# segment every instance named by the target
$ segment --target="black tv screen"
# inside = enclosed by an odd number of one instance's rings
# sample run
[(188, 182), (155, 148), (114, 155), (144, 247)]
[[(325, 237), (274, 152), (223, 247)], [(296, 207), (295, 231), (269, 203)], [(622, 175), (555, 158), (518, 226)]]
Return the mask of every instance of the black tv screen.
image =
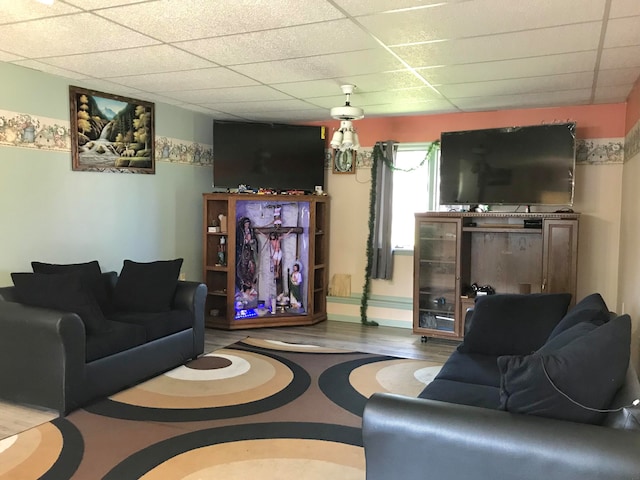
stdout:
[(265, 188), (278, 191), (295, 190), (313, 191), (315, 186), (324, 186), (325, 140), (323, 136), (323, 127), (294, 125), (240, 122), (214, 121), (213, 128), (213, 183), (215, 188), (238, 188), (241, 184), (253, 189)]
[(555, 205), (573, 205), (575, 158), (575, 123), (554, 124), (501, 128), (441, 133), (440, 185), (440, 203), (444, 205), (460, 204)]

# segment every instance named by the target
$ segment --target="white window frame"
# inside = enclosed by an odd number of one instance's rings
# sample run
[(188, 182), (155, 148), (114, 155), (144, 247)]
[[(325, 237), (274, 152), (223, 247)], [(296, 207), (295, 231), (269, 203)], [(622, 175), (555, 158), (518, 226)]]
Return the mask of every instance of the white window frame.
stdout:
[[(426, 204), (421, 204), (415, 205), (411, 215), (418, 212), (435, 211), (439, 208), (439, 165), (440, 149), (436, 146), (436, 152), (420, 169), (410, 173), (399, 171), (394, 171), (394, 186), (393, 184), (394, 200), (397, 193), (406, 193), (408, 187), (402, 188), (402, 182), (396, 180), (396, 174), (405, 174), (414, 175), (426, 171), (428, 192), (426, 200)], [(432, 142), (426, 142), (424, 143), (402, 143), (398, 144), (398, 149), (396, 158), (396, 162), (399, 169), (404, 169), (411, 168), (418, 165), (424, 158)], [(392, 231), (391, 235), (392, 241), (397, 240), (397, 235), (394, 235), (394, 229), (401, 228), (411, 229), (410, 242), (408, 233), (405, 238), (408, 243), (400, 245), (393, 245), (394, 252), (403, 253), (403, 252), (412, 253), (414, 248), (413, 219), (409, 228), (406, 221), (401, 224), (392, 219)], [(409, 165), (403, 166), (397, 161), (403, 152), (423, 152), (414, 165)], [(398, 216), (394, 209), (394, 219)]]

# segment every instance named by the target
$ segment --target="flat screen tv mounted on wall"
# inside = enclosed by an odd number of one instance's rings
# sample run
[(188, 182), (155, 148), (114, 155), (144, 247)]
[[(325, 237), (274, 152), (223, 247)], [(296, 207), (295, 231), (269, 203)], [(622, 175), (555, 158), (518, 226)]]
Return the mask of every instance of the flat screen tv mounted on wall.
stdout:
[(449, 132), (442, 132), (441, 138), (440, 183), (440, 204), (445, 205), (556, 205), (571, 206), (573, 202), (576, 149), (575, 136), (576, 123), (567, 123)]
[(252, 189), (266, 188), (278, 191), (297, 190), (312, 192), (316, 186), (324, 186), (325, 141), (323, 133), (323, 127), (294, 125), (242, 122), (214, 121), (213, 128), (213, 188), (234, 189), (242, 185)]

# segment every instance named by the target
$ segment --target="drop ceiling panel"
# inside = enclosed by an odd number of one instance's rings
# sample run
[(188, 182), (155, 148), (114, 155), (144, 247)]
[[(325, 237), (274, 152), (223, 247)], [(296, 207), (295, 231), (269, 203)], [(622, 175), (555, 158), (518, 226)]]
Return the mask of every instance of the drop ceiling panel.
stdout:
[(471, 63), (482, 61), (492, 61), (541, 56), (546, 55), (594, 50), (598, 48), (599, 28), (599, 23), (582, 24), (558, 27), (484, 37), (438, 42), (393, 48), (393, 50), (412, 66), (417, 67)]
[(432, 84), (464, 83), (470, 81), (480, 81), (525, 78), (531, 76), (538, 76), (579, 72), (594, 72), (596, 60), (596, 50), (592, 51), (536, 57), (532, 57), (509, 60), (446, 66), (421, 68), (417, 71)]
[(337, 4), (351, 15), (355, 16), (411, 8), (420, 8), (431, 7), (438, 4), (443, 3), (442, 0), (395, 0), (391, 2), (388, 0), (335, 0)]
[(71, 79), (83, 79), (90, 78), (89, 76), (83, 73), (50, 65), (46, 63), (35, 60), (23, 60), (12, 62), (16, 65), (37, 70), (54, 75), (65, 77)]
[(295, 59), (235, 66), (233, 69), (263, 83), (288, 83), (296, 81), (314, 80), (380, 72), (390, 70), (396, 70), (402, 67), (401, 63), (390, 54), (380, 48), (355, 52), (349, 52)]
[(235, 72), (229, 70), (223, 67), (216, 67), (212, 68), (200, 69), (181, 72), (169, 72), (132, 76), (114, 77), (111, 81), (142, 90), (155, 91), (163, 93), (170, 92), (180, 92), (188, 89), (193, 90), (252, 85), (258, 83)]
[[(77, 15), (51, 18), (0, 26), (0, 38), (7, 39), (13, 53), (32, 58), (37, 58), (112, 50), (116, 47), (127, 48), (157, 44), (156, 40), (148, 37), (87, 13), (82, 13)], [(55, 42), (52, 38), (51, 32), (55, 32)]]
[(611, 0), (610, 17), (612, 18), (625, 17), (635, 15), (640, 15), (640, 3), (636, 0)]
[(631, 90), (632, 86), (628, 85), (626, 86), (617, 86), (602, 88), (596, 88), (594, 100), (601, 103), (615, 103), (625, 101), (620, 99), (626, 99)]
[[(71, 65), (74, 71), (83, 72), (95, 77), (117, 77), (166, 72), (179, 72), (191, 69), (200, 69), (214, 67), (213, 63), (168, 45), (156, 45), (145, 47), (139, 47), (132, 49), (59, 57), (54, 57), (43, 59), (44, 63), (62, 68)], [(105, 71), (103, 65), (110, 65), (109, 69)]]
[(0, 50), (0, 61), (6, 62), (10, 62), (18, 60), (23, 60), (24, 58), (25, 57), (6, 52)]
[[(437, 40), (447, 40), (492, 35), (509, 32), (526, 31), (533, 29), (601, 20), (604, 9), (604, 0), (591, 0), (587, 2), (580, 0), (570, 0), (559, 2), (555, 0), (547, 0), (534, 2), (510, 1), (509, 8), (505, 9), (504, 0), (487, 0), (460, 3), (444, 4), (431, 8), (386, 13), (357, 18), (368, 30), (373, 32), (386, 44), (397, 45)], [(532, 3), (537, 4), (532, 9)]]
[(332, 53), (338, 53), (347, 50), (361, 50), (379, 47), (372, 37), (358, 29), (354, 29), (352, 23), (348, 20), (333, 21), (243, 34), (225, 36), (178, 43), (178, 47), (223, 65), (234, 65), (311, 56)]
[(640, 45), (640, 16), (635, 16), (633, 17), (629, 17), (610, 20), (608, 23), (604, 44), (604, 48), (617, 47), (622, 47), (636, 45)]
[(612, 48), (603, 49), (599, 68), (608, 69), (629, 67), (640, 66), (640, 45), (635, 46)]
[(219, 88), (203, 90), (181, 91), (171, 92), (170, 96), (191, 103), (195, 103), (203, 105), (226, 102), (244, 102), (274, 100), (289, 100), (291, 97), (270, 87), (257, 85), (259, 86), (250, 86), (230, 88)]
[(79, 9), (61, 2), (56, 2), (52, 5), (45, 5), (39, 2), (31, 0), (30, 1), (22, 0), (0, 0), (0, 25), (15, 22), (19, 22), (41, 18), (49, 17), (68, 14), (81, 11)]
[(97, 11), (97, 14), (118, 22), (126, 26), (167, 42), (195, 39), (285, 27), (298, 24), (305, 24), (342, 18), (342, 14), (326, 0), (305, 0), (304, 5), (286, 0), (265, 0), (218, 2), (207, 0), (160, 0), (151, 4), (145, 3)]
[(442, 113), (446, 112), (457, 111), (456, 107), (452, 109), (452, 104), (446, 101), (438, 100), (440, 101), (399, 103), (368, 106), (365, 112), (365, 118), (380, 116), (406, 115), (417, 114), (426, 110), (436, 113)]
[(577, 89), (581, 88), (586, 89), (591, 88), (593, 83), (593, 73), (582, 73), (580, 74), (572, 74), (542, 77), (536, 77), (521, 79), (479, 82), (438, 86), (439, 91), (448, 98), (453, 100), (465, 97), (492, 96), (524, 94), (530, 93), (559, 91)]
[(461, 99), (456, 99), (454, 102), (457, 106), (466, 111), (476, 111), (496, 109), (527, 108), (534, 107), (541, 104), (549, 106), (582, 105), (590, 103), (591, 89), (581, 89), (568, 91), (556, 92), (498, 96), (490, 97), (472, 97)]
[(640, 66), (634, 67), (620, 69), (600, 70), (597, 80), (597, 87), (610, 86), (616, 86), (621, 85), (632, 86), (635, 81), (640, 75)]

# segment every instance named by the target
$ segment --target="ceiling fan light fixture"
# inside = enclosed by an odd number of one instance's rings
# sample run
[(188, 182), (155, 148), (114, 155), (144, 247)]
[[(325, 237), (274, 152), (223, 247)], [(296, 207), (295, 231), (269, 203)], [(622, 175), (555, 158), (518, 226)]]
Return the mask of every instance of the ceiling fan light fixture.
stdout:
[(343, 92), (346, 96), (346, 101), (344, 106), (331, 108), (331, 117), (335, 119), (342, 120), (356, 120), (364, 118), (364, 112), (362, 108), (351, 106), (350, 101), (350, 97), (353, 92), (355, 88), (355, 85), (342, 85), (341, 88)]

